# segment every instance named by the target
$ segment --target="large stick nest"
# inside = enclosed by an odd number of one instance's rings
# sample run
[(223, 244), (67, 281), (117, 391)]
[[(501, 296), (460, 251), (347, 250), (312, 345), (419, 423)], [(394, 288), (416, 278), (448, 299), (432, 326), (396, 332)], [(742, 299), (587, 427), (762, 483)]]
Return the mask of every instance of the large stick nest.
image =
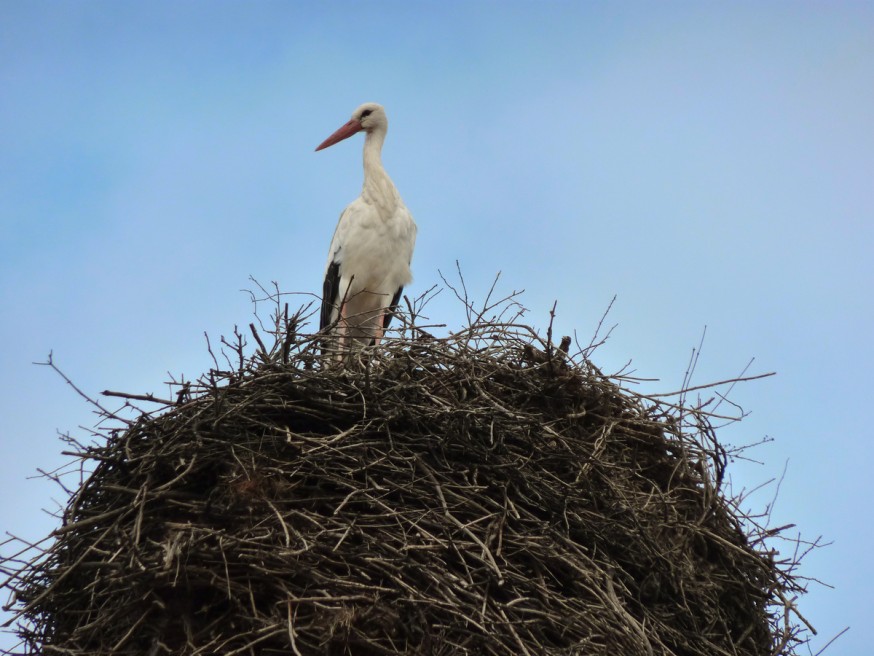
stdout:
[(342, 368), (319, 356), (317, 339), (295, 336), (296, 317), (278, 329), (276, 345), (246, 359), (238, 341), (238, 362), (180, 390), (178, 402), (163, 411), (145, 414), (77, 453), (93, 465), (83, 484), (73, 491), (55, 539), (39, 556), (15, 568), (5, 559), (24, 653), (83, 655), (159, 654), (548, 655), (752, 655), (793, 653), (804, 634), (790, 618), (789, 596), (800, 590), (787, 565), (764, 547), (766, 531), (744, 516), (720, 488), (726, 459), (705, 411), (635, 395), (601, 374), (580, 354), (574, 359), (524, 326), (477, 320), (465, 331), (438, 340), (413, 327), (375, 349), (367, 349)]

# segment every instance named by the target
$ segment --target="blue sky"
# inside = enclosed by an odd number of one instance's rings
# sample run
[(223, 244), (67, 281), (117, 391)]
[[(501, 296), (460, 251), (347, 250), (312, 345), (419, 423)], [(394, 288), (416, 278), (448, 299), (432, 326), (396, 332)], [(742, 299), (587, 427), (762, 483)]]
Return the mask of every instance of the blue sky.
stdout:
[[(318, 154), (312, 150), (364, 100), (385, 104), (391, 123), (383, 160), (420, 227), (410, 294), (427, 290), (459, 261), (472, 293), (482, 296), (499, 270), (503, 292), (524, 288), (529, 322), (544, 329), (552, 302), (558, 301), (557, 333), (577, 332), (586, 343), (611, 299), (618, 296), (607, 322), (617, 327), (594, 361), (609, 372), (631, 360), (647, 391), (671, 391), (680, 385), (691, 350), (708, 327), (694, 383), (732, 378), (754, 357), (751, 373), (776, 371), (778, 376), (736, 387), (731, 398), (752, 414), (721, 434), (733, 445), (771, 439), (730, 470), (735, 488), (753, 488), (786, 472), (772, 517), (773, 525), (795, 523), (802, 536), (834, 542), (808, 556), (802, 572), (836, 587), (812, 586), (799, 609), (820, 631), (814, 651), (847, 625), (853, 627), (827, 653), (867, 654), (872, 562), (870, 383), (874, 266), (874, 4), (863, 2), (610, 3), (558, 2), (50, 2), (0, 2), (0, 466), (0, 521), (6, 531), (34, 540), (51, 531), (54, 487), (30, 476), (65, 463), (57, 430), (86, 436), (96, 417), (57, 375), (33, 364), (53, 350), (56, 363), (89, 395), (107, 389), (167, 394), (168, 373), (195, 377), (210, 366), (202, 333), (216, 337), (250, 321), (249, 276), (304, 295), (319, 292), (327, 247), (339, 212), (361, 189), (361, 139), (352, 139)], [(445, 292), (428, 307), (433, 320), (460, 326), (462, 310)], [(750, 498), (750, 507), (763, 508), (774, 496), (773, 484)]]

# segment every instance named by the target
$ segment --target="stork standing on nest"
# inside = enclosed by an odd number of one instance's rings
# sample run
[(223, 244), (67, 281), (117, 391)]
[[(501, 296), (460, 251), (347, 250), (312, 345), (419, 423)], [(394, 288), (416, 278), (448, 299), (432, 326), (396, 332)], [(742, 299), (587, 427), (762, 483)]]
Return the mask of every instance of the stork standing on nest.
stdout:
[(331, 327), (337, 337), (338, 353), (348, 344), (378, 344), (390, 322), (404, 286), (412, 281), (410, 266), (417, 230), (415, 222), (381, 163), (381, 151), (387, 133), (388, 123), (384, 107), (375, 103), (365, 103), (355, 110), (350, 120), (317, 147), (316, 151), (329, 147), (361, 131), (365, 131), (364, 154), (364, 181), (361, 195), (342, 212), (330, 246), (324, 279), (320, 326), (321, 331)]

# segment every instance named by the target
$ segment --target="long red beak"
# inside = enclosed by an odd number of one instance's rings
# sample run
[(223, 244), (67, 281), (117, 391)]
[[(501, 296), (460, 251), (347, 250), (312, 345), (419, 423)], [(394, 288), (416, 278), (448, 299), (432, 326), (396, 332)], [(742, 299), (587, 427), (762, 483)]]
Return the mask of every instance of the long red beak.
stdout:
[(363, 128), (359, 120), (351, 119), (336, 131), (318, 146), (315, 150), (318, 151), (333, 145), (345, 139), (350, 137), (363, 129)]

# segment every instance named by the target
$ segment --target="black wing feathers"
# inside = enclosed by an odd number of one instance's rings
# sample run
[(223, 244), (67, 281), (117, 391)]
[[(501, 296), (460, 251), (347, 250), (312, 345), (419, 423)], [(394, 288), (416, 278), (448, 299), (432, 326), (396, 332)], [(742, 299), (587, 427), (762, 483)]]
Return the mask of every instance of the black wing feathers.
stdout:
[(328, 267), (323, 285), (323, 295), (320, 320), (320, 330), (325, 329), (331, 322), (331, 314), (338, 300), (338, 296), (340, 277), (339, 270), (340, 266), (339, 262), (333, 261)]
[(397, 308), (403, 289), (403, 287), (399, 287), (395, 293), (387, 310), (384, 314), (383, 325), (383, 330), (387, 329), (394, 315), (394, 313)]

